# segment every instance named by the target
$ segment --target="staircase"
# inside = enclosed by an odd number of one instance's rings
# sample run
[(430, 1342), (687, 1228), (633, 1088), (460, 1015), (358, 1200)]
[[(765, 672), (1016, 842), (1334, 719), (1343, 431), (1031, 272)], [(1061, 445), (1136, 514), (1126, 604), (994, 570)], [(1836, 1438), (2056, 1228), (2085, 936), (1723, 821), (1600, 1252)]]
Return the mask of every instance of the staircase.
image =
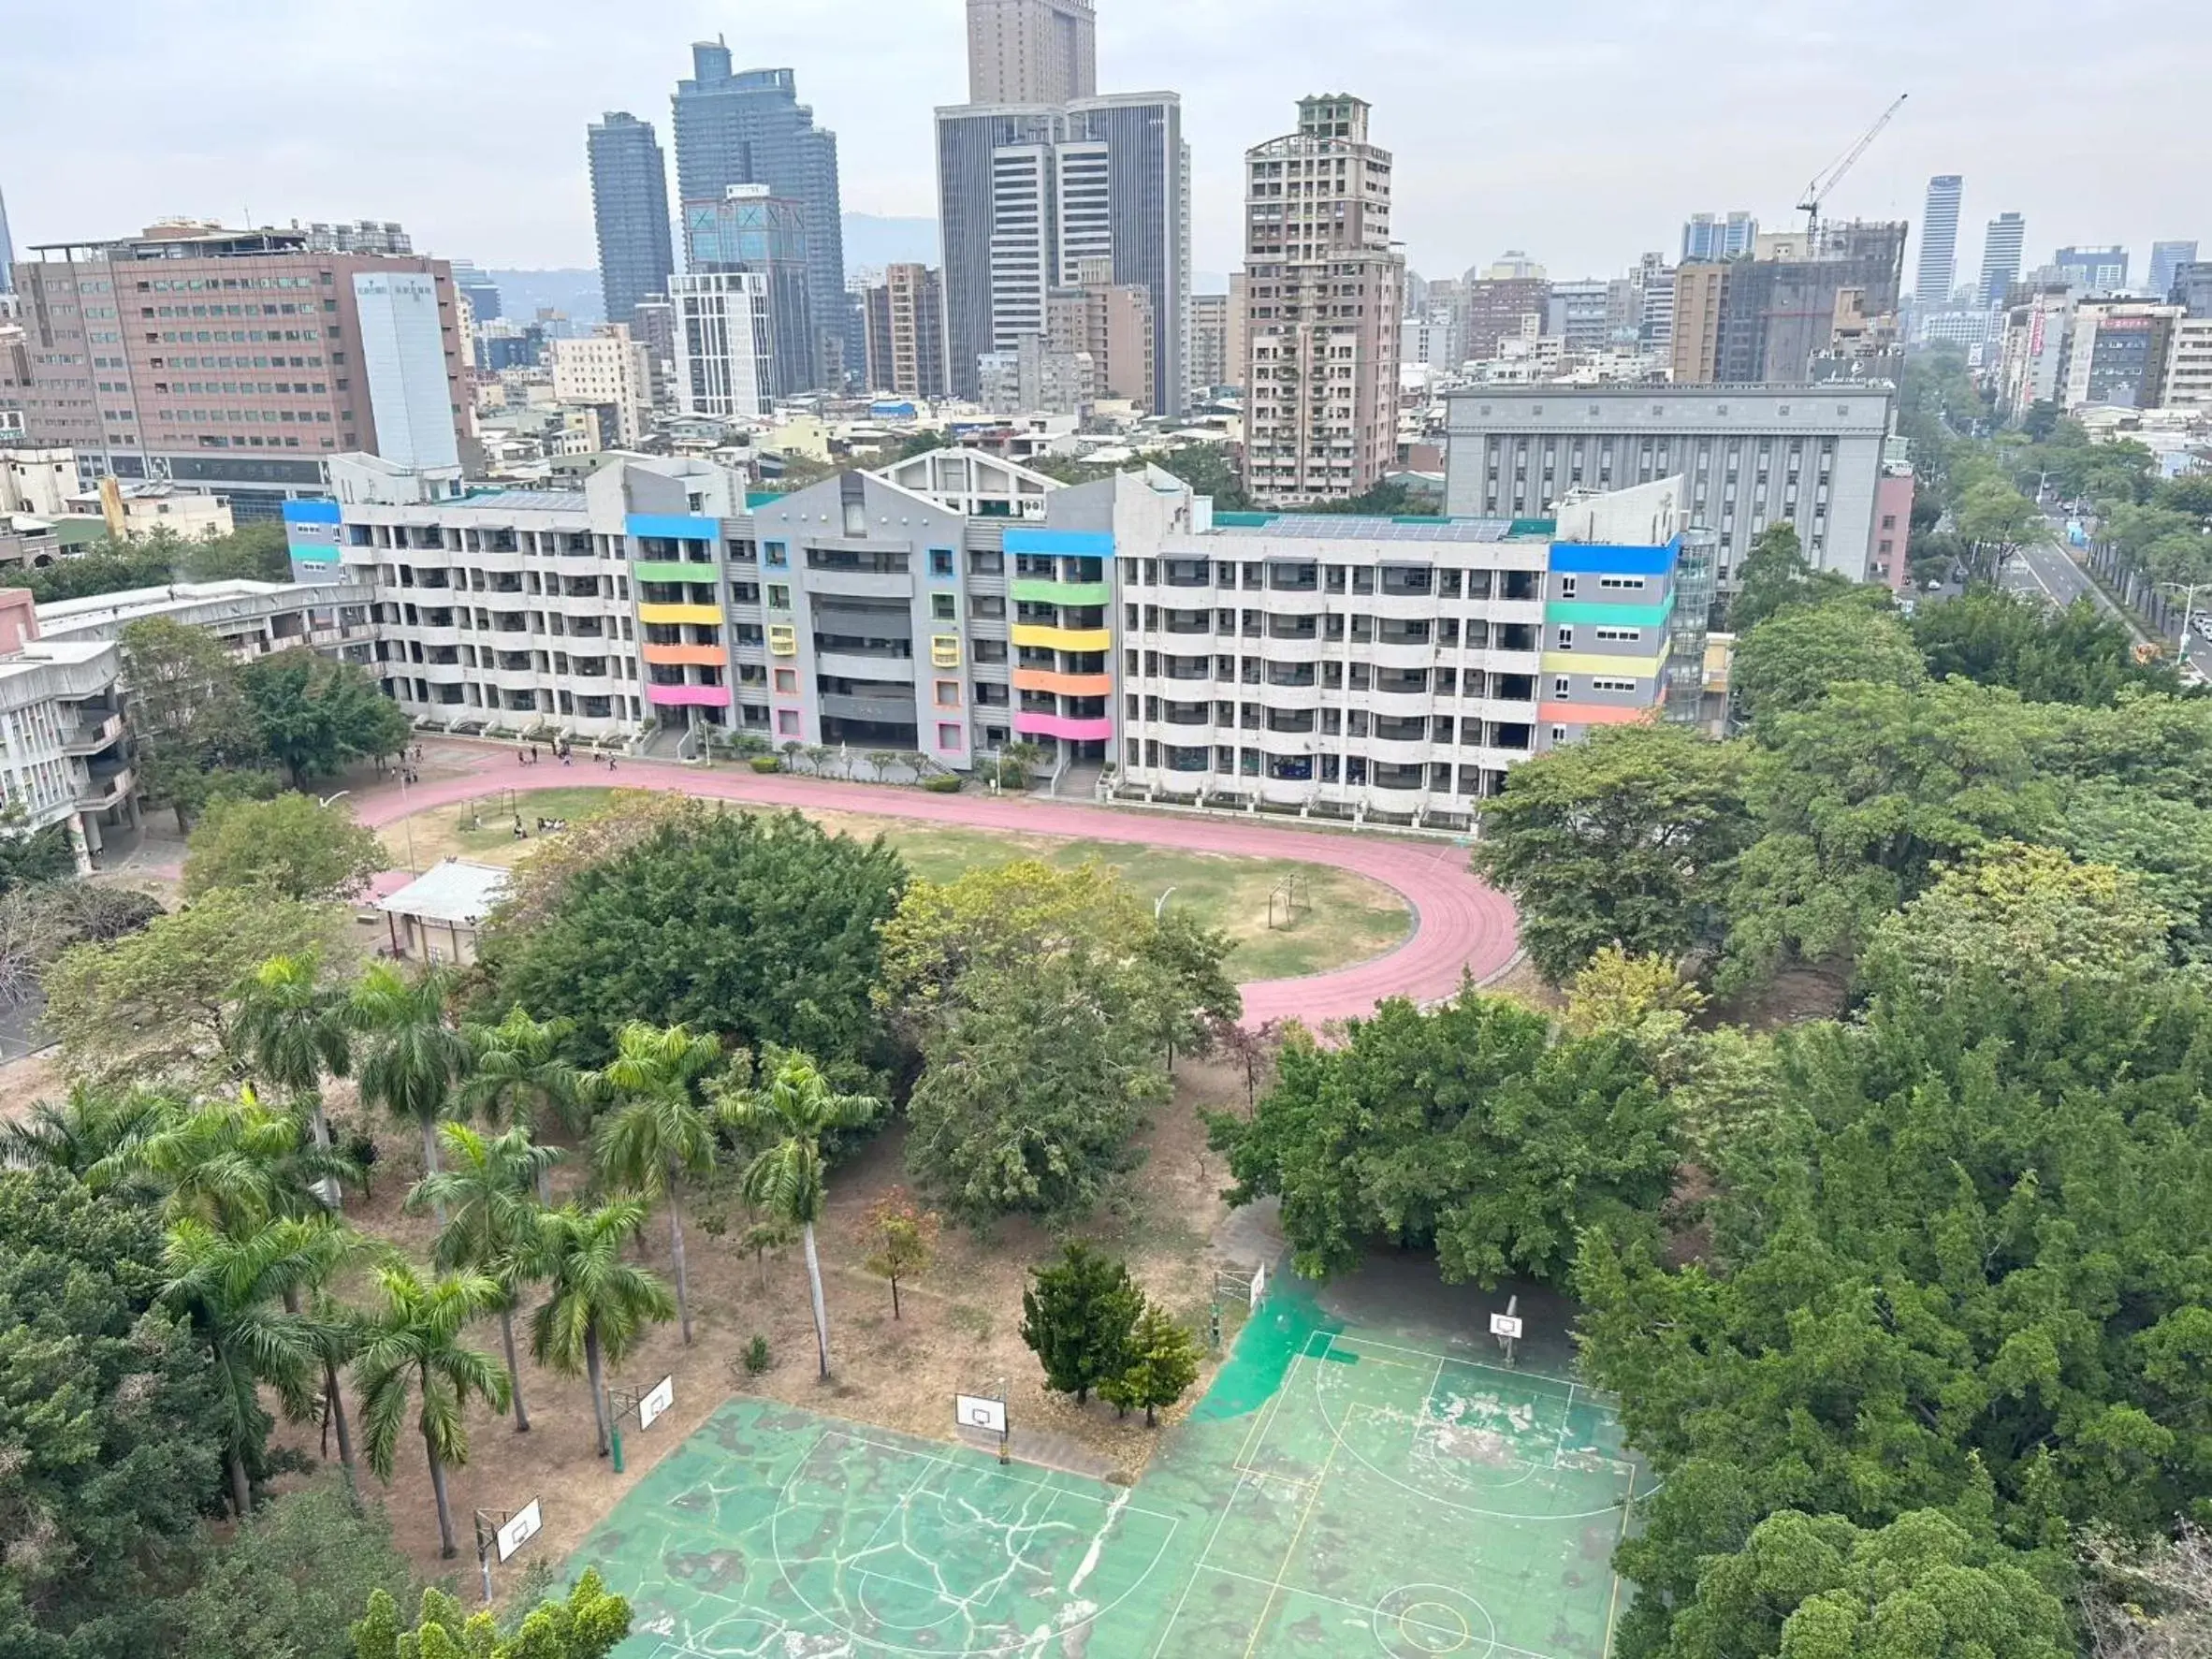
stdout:
[(1088, 801), (1096, 798), (1098, 786), (1104, 769), (1101, 762), (1084, 762), (1070, 764), (1056, 773), (1047, 792), (1061, 800)]

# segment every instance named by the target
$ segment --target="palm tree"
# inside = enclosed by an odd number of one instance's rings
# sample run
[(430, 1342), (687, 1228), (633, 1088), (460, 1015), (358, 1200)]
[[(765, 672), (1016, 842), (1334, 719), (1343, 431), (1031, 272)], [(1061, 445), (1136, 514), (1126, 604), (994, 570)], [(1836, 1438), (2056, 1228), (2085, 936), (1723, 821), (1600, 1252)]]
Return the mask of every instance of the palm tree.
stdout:
[(356, 1026), (371, 1034), (371, 1046), (358, 1070), (362, 1099), (385, 1107), (394, 1117), (417, 1125), (422, 1133), (426, 1173), (438, 1171), (437, 1127), (473, 1058), (469, 1042), (446, 1019), (446, 1007), (457, 982), (452, 969), (432, 967), (412, 981), (380, 963), (369, 969), (351, 996), (349, 1017)]
[(683, 1343), (691, 1343), (685, 1244), (681, 1221), (681, 1185), (685, 1174), (705, 1174), (712, 1169), (716, 1148), (714, 1123), (698, 1097), (699, 1080), (719, 1062), (721, 1051), (713, 1037), (692, 1035), (683, 1025), (660, 1029), (643, 1022), (631, 1022), (619, 1033), (617, 1058), (587, 1081), (591, 1093), (612, 1096), (618, 1104), (600, 1123), (594, 1136), (593, 1159), (604, 1180), (650, 1200), (665, 1198), (670, 1230), (677, 1302)]
[(442, 1274), (428, 1281), (413, 1264), (394, 1260), (377, 1273), (381, 1305), (362, 1319), (354, 1373), (361, 1392), (368, 1462), (380, 1479), (389, 1482), (395, 1445), (411, 1396), (420, 1400), (416, 1424), (425, 1444), (438, 1515), (442, 1558), (456, 1555), (445, 1475), (446, 1468), (466, 1466), (469, 1448), (465, 1411), (472, 1395), (503, 1411), (507, 1404), (507, 1379), (492, 1357), (459, 1341), (460, 1331), (474, 1318), (498, 1307), (505, 1294), (496, 1281), (480, 1274)]
[[(463, 1115), (481, 1116), (488, 1125), (541, 1123), (549, 1113), (573, 1133), (589, 1122), (579, 1071), (560, 1057), (558, 1048), (574, 1027), (564, 1017), (539, 1023), (517, 1006), (498, 1026), (466, 1025), (461, 1030), (474, 1055), (472, 1069), (461, 1084), (457, 1101)], [(538, 1170), (539, 1201), (549, 1206), (551, 1202), (548, 1161)]]
[[(119, 1094), (96, 1091), (79, 1084), (64, 1102), (38, 1101), (24, 1117), (0, 1125), (0, 1159), (16, 1166), (53, 1168), (82, 1178), (145, 1137), (178, 1108), (175, 1099), (137, 1088)], [(123, 1166), (120, 1159), (109, 1166), (119, 1171)]]
[(550, 1297), (532, 1317), (531, 1347), (534, 1358), (566, 1375), (587, 1375), (592, 1393), (600, 1456), (608, 1455), (610, 1425), (604, 1382), (604, 1367), (620, 1363), (647, 1324), (673, 1317), (677, 1308), (667, 1288), (651, 1273), (621, 1259), (621, 1246), (644, 1226), (647, 1207), (636, 1200), (618, 1200), (588, 1212), (573, 1204), (541, 1214), (531, 1255), (531, 1271), (549, 1284)]
[(318, 982), (318, 965), (313, 955), (279, 955), (264, 962), (252, 977), (229, 1034), (254, 1075), (268, 1087), (309, 1102), (315, 1145), (327, 1149), (332, 1141), (321, 1094), (323, 1076), (344, 1077), (349, 1070), (353, 1051), (344, 994)]
[(814, 1228), (826, 1207), (826, 1182), (821, 1138), (831, 1130), (861, 1127), (881, 1112), (881, 1102), (867, 1097), (837, 1094), (829, 1087), (809, 1057), (795, 1053), (785, 1055), (766, 1088), (734, 1092), (724, 1104), (727, 1120), (741, 1133), (771, 1139), (743, 1172), (742, 1188), (746, 1200), (800, 1229), (810, 1286), (821, 1375), (828, 1376), (829, 1333)]
[(321, 1352), (316, 1320), (284, 1309), (281, 1303), (327, 1276), (334, 1230), (326, 1224), (292, 1219), (272, 1220), (242, 1238), (227, 1235), (188, 1215), (172, 1224), (165, 1250), (166, 1277), (158, 1301), (169, 1312), (182, 1318), (209, 1347), (225, 1414), (226, 1460), (234, 1506), (241, 1521), (251, 1511), (252, 1494), (246, 1456), (259, 1458), (273, 1420), (261, 1404), (260, 1389), (272, 1388), (287, 1415), (298, 1419), (312, 1413)]
[(136, 1174), (146, 1175), (166, 1189), (165, 1208), (172, 1219), (186, 1215), (241, 1239), (271, 1219), (319, 1220), (329, 1214), (326, 1196), (342, 1181), (358, 1178), (355, 1166), (342, 1156), (315, 1145), (304, 1113), (264, 1105), (249, 1085), (234, 1099), (172, 1107), (144, 1133), (93, 1168), (88, 1177), (96, 1187)]
[(405, 1209), (417, 1214), (435, 1203), (446, 1206), (448, 1217), (433, 1246), (432, 1264), (443, 1272), (472, 1270), (494, 1280), (503, 1292), (498, 1311), (517, 1431), (527, 1433), (531, 1426), (521, 1390), (512, 1316), (527, 1275), (526, 1258), (540, 1210), (531, 1195), (560, 1153), (532, 1143), (528, 1128), (518, 1125), (497, 1138), (488, 1138), (466, 1125), (446, 1122), (439, 1131), (451, 1167), (424, 1176), (405, 1200)]

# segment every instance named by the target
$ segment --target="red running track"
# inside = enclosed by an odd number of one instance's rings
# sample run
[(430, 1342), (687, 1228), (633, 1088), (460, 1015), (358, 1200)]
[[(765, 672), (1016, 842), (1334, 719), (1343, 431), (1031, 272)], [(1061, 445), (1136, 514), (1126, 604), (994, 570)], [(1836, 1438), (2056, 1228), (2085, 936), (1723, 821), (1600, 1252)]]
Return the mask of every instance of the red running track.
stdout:
[[(1413, 911), (1413, 930), (1402, 944), (1379, 956), (1326, 973), (1242, 985), (1247, 1023), (1295, 1016), (1308, 1023), (1366, 1014), (1383, 998), (1402, 995), (1425, 1003), (1456, 994), (1465, 974), (1480, 981), (1506, 967), (1518, 949), (1511, 902), (1473, 877), (1463, 848), (1339, 833), (1325, 834), (1218, 818), (1144, 813), (1014, 797), (932, 794), (916, 790), (737, 771), (701, 771), (648, 762), (624, 761), (604, 785), (662, 790), (703, 798), (900, 818), (990, 830), (1150, 845), (1213, 853), (1293, 859), (1342, 868), (1375, 880), (1402, 895)], [(461, 802), (495, 788), (524, 791), (599, 785), (601, 768), (586, 756), (572, 766), (519, 764), (506, 750), (441, 747), (441, 760), (466, 754), (476, 770), (399, 790), (395, 782), (353, 792), (358, 821), (374, 828), (426, 809)]]

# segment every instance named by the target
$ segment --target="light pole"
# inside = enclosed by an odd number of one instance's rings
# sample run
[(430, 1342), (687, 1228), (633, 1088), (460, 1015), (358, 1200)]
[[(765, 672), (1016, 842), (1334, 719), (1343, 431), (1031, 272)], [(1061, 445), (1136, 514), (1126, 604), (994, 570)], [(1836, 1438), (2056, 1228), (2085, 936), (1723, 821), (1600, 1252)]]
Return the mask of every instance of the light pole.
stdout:
[(327, 809), (334, 801), (351, 793), (350, 789), (344, 789), (320, 798), (319, 805), (320, 808)]
[(1156, 922), (1161, 918), (1164, 912), (1164, 908), (1170, 896), (1177, 889), (1171, 884), (1159, 896), (1156, 902), (1154, 913)]
[(2186, 584), (2172, 582), (2156, 583), (2153, 587), (2161, 591), (2182, 591), (2184, 595), (2183, 615), (2180, 627), (2180, 640), (2182, 654), (2187, 654), (2190, 624), (2194, 614), (2194, 595), (2201, 589), (2212, 584), (2200, 581), (2193, 581)]

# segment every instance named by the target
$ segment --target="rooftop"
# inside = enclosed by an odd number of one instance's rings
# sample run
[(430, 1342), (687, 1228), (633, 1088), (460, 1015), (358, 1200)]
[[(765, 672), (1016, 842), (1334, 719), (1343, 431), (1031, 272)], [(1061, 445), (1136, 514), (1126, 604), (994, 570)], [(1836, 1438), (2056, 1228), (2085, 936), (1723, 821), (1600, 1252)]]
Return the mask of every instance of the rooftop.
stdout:
[(1327, 540), (1448, 543), (1494, 543), (1511, 540), (1550, 540), (1555, 528), (1551, 519), (1458, 518), (1410, 516), (1394, 517), (1313, 514), (1217, 513), (1213, 520), (1215, 534)]
[(50, 602), (36, 607), (42, 628), (61, 624), (80, 624), (156, 615), (190, 605), (225, 600), (298, 593), (306, 597), (301, 585), (275, 583), (239, 578), (205, 583), (182, 583), (115, 591), (88, 597)]
[(507, 869), (451, 857), (393, 893), (371, 901), (376, 909), (386, 912), (443, 924), (474, 925), (487, 915), (502, 895), (511, 877)]

